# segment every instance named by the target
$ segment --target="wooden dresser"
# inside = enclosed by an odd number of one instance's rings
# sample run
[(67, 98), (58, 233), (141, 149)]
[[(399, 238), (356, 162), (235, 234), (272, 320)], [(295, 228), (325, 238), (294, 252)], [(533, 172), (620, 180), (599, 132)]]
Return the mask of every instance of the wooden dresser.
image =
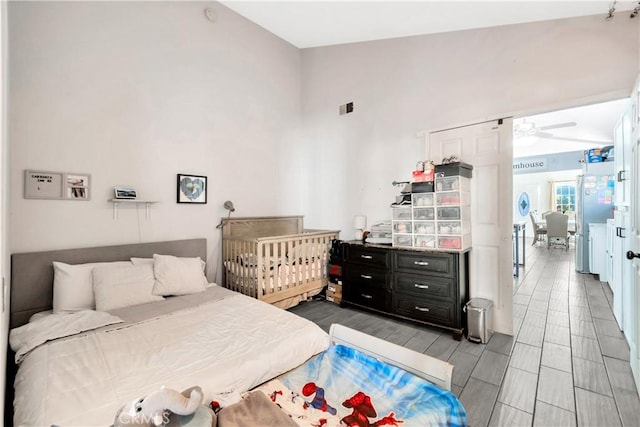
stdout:
[(342, 303), (379, 312), (401, 318), (450, 330), (456, 339), (461, 339), (466, 325), (466, 318), (463, 308), (468, 300), (468, 251), (456, 252), (430, 251), (355, 242), (344, 242), (343, 291)]

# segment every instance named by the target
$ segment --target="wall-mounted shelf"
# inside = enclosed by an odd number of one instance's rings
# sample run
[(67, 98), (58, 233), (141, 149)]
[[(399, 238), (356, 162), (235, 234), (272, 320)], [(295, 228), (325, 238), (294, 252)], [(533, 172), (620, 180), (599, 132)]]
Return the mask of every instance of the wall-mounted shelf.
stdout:
[(120, 203), (127, 204), (144, 204), (146, 212), (146, 219), (149, 220), (150, 218), (150, 205), (159, 202), (157, 201), (146, 200), (134, 199), (109, 199), (108, 201), (113, 204), (113, 219), (116, 220), (118, 219), (118, 208)]

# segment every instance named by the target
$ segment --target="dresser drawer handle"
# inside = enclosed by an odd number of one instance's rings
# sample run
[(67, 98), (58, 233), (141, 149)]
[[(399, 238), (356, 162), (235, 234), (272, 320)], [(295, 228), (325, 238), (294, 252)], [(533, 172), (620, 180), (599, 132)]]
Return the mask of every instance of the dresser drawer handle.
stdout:
[(423, 307), (415, 306), (415, 309), (419, 311), (425, 312), (429, 312), (429, 308)]
[(416, 265), (423, 266), (428, 266), (429, 264), (429, 262), (423, 261), (414, 261), (415, 266)]
[(373, 259), (373, 256), (369, 255), (361, 255), (359, 256), (363, 259)]
[(370, 279), (374, 278), (370, 275), (361, 274), (361, 278), (370, 280)]
[(414, 284), (414, 287), (421, 289), (429, 289), (429, 286), (427, 285), (416, 284), (418, 283)]
[(365, 294), (361, 294), (361, 296), (367, 299), (372, 299), (373, 297), (373, 296)]

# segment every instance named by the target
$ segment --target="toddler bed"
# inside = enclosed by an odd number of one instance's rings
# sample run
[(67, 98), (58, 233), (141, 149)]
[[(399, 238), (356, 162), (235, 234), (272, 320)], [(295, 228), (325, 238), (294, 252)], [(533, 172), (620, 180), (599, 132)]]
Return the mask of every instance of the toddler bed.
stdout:
[(320, 292), (327, 283), (327, 273), (326, 268), (331, 241), (338, 238), (339, 231), (325, 230), (304, 230), (302, 216), (282, 216), (278, 217), (223, 218), (223, 244), (224, 286), (230, 289), (285, 309)]
[[(444, 425), (462, 427), (466, 425), (466, 411), (450, 389), (452, 368), (450, 364), (362, 333), (335, 323), (331, 328), (331, 340), (333, 345), (301, 366), (261, 386), (245, 396), (245, 400), (220, 412), (218, 427), (225, 427), (225, 411), (229, 409), (235, 413), (246, 414), (240, 425), (258, 425), (261, 419), (275, 419), (278, 411), (282, 420), (276, 425), (307, 426), (391, 426), (404, 425), (411, 426)], [(266, 403), (258, 407), (254, 403), (258, 398), (276, 405)]]

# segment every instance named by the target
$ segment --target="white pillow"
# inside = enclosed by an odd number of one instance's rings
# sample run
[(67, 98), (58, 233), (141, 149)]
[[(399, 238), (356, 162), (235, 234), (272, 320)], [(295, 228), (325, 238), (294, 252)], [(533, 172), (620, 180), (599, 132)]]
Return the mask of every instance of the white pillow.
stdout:
[(92, 275), (97, 311), (108, 311), (113, 309), (131, 306), (150, 302), (163, 300), (163, 296), (157, 296), (152, 294), (153, 289), (155, 282), (154, 277), (153, 266), (149, 264), (135, 265), (130, 265), (126, 266), (98, 266), (93, 269)]
[(130, 258), (131, 262), (135, 265), (140, 265), (144, 264), (153, 265), (154, 261), (153, 258), (139, 258), (134, 257)]
[(37, 312), (30, 317), (29, 322), (34, 322), (43, 318), (46, 317), (53, 315), (53, 310), (47, 310), (45, 311)]
[[(154, 262), (154, 258), (139, 258), (134, 257), (130, 258), (131, 262), (135, 265), (146, 264), (150, 264), (151, 266)], [(204, 274), (206, 263), (207, 262), (203, 261), (200, 257), (191, 258), (187, 257), (178, 257), (176, 258), (183, 259), (199, 259), (202, 266), (202, 270)]]
[(73, 265), (60, 262), (53, 262), (54, 272), (53, 297), (53, 313), (74, 312), (84, 310), (91, 310), (95, 308), (95, 302), (91, 272), (93, 268), (99, 265), (131, 265), (130, 261), (117, 261), (119, 262), (77, 264)]
[(179, 295), (190, 294), (204, 291), (208, 283), (203, 271), (203, 262), (200, 257), (192, 258), (181, 258), (169, 255), (163, 255), (153, 254), (154, 263), (153, 266), (155, 278), (155, 285), (153, 290), (153, 294), (166, 296), (171, 295)]

